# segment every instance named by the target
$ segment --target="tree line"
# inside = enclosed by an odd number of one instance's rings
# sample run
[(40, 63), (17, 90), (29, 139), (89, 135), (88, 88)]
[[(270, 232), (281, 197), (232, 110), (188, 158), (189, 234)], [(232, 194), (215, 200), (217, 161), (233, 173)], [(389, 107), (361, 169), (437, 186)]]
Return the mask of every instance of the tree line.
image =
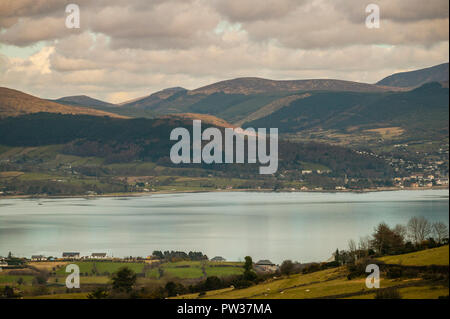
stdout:
[(392, 227), (383, 222), (376, 226), (372, 235), (360, 238), (358, 243), (351, 238), (348, 242), (348, 250), (336, 251), (334, 254), (335, 260), (341, 264), (345, 264), (353, 262), (358, 259), (370, 256), (378, 256), (402, 254), (430, 248), (438, 247), (442, 245), (448, 244), (449, 230), (448, 225), (441, 221), (435, 222), (431, 222), (423, 216), (410, 218), (406, 225), (398, 224)]

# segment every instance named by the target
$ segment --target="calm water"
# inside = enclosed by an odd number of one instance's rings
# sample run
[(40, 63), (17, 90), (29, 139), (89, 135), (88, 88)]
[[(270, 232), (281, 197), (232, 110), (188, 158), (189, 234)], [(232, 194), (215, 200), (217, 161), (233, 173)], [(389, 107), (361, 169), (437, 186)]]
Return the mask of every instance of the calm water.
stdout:
[(275, 262), (291, 259), (303, 262), (326, 260), (336, 248), (347, 248), (348, 239), (368, 235), (379, 222), (383, 221), (393, 226), (398, 223), (406, 224), (411, 216), (425, 216), (431, 221), (442, 221), (448, 224), (449, 195), (448, 190), (428, 191), (402, 191), (359, 194), (345, 193), (209, 193), (160, 195), (132, 198), (60, 199), (0, 199), (0, 255), (6, 255), (10, 251), (19, 256), (30, 256), (34, 254), (61, 256), (62, 251), (78, 251), (85, 255), (94, 252), (106, 252), (114, 256), (147, 256), (154, 250), (191, 250), (202, 251), (210, 257), (220, 255), (230, 260), (242, 260), (247, 254), (256, 259), (270, 259)]

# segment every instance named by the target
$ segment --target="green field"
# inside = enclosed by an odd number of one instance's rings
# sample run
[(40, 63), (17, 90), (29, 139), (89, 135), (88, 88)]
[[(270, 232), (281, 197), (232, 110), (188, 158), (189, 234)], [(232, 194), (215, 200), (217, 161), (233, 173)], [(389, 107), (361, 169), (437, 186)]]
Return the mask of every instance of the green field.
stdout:
[[(85, 262), (75, 262), (74, 264), (79, 265), (81, 275), (85, 275), (87, 273), (89, 276), (93, 274), (102, 274), (107, 273), (111, 274), (123, 267), (127, 267), (131, 269), (137, 273), (142, 273), (144, 269), (145, 263), (139, 263), (117, 262), (101, 261), (99, 262), (87, 261)], [(57, 275), (66, 275), (65, 268), (61, 268), (56, 271)]]
[(174, 262), (162, 264), (162, 268), (164, 272), (164, 276), (190, 279), (199, 278), (203, 277), (202, 262), (198, 261), (181, 261), (179, 262)]
[(159, 279), (160, 275), (159, 273), (159, 269), (157, 268), (153, 268), (149, 270), (146, 273), (146, 278)]
[(32, 283), (34, 277), (33, 276), (25, 275), (12, 275), (2, 274), (0, 271), (0, 284), (4, 284), (17, 283), (17, 282), (21, 277), (25, 284), (31, 284), (31, 281)]
[(203, 277), (203, 273), (201, 268), (194, 267), (182, 268), (175, 268), (168, 267), (164, 268), (164, 276), (175, 277), (182, 279), (183, 278), (190, 279), (199, 278)]
[(444, 265), (449, 265), (449, 246), (448, 245), (437, 248), (429, 249), (412, 253), (400, 255), (390, 256), (379, 258), (379, 260), (387, 264), (399, 264), (407, 266), (413, 266)]
[(208, 277), (211, 276), (223, 277), (235, 275), (239, 275), (243, 273), (243, 268), (241, 267), (213, 267), (209, 266), (205, 268), (206, 273)]

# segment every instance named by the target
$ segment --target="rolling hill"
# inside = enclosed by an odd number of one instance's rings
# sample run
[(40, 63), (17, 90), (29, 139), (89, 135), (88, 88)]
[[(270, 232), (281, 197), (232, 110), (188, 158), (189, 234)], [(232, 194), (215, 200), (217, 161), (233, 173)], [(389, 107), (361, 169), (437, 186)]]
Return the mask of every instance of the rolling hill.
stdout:
[(116, 118), (123, 118), (125, 117), (112, 113), (83, 107), (69, 106), (46, 100), (12, 89), (0, 87), (0, 118), (23, 115), (27, 114), (45, 112), (49, 113), (72, 114), (74, 115), (79, 114), (98, 116), (106, 116)]
[[(327, 99), (322, 99), (323, 107), (331, 109), (333, 114), (337, 114), (338, 109), (333, 109), (335, 98), (345, 104), (349, 102), (349, 106), (360, 99), (364, 103), (373, 98), (377, 101), (384, 102), (380, 97), (395, 93), (406, 93), (414, 87), (433, 81), (441, 82), (448, 78), (448, 63), (430, 68), (401, 74), (395, 74), (382, 80), (376, 84), (372, 84), (330, 79), (288, 80), (280, 81), (251, 77), (238, 78), (222, 81), (192, 90), (188, 90), (179, 87), (171, 88), (157, 92), (148, 96), (121, 104), (120, 110), (121, 114), (132, 115), (144, 111), (153, 116), (181, 113), (193, 113), (213, 115), (233, 124), (238, 125), (255, 121), (268, 117), (273, 113), (284, 109), (290, 105), (297, 103), (305, 103), (315, 99), (319, 95), (327, 95)], [(343, 95), (354, 97), (352, 101), (341, 100)], [(323, 117), (327, 117), (330, 113), (324, 113)], [(274, 127), (275, 124), (269, 126)]]
[(222, 118), (227, 121), (237, 124), (244, 122), (248, 116), (264, 108), (263, 114), (270, 113), (272, 109), (285, 103), (286, 97), (289, 101), (291, 95), (303, 94), (307, 92), (325, 91), (336, 92), (344, 91), (373, 93), (374, 92), (384, 92), (397, 89), (383, 87), (370, 84), (346, 81), (321, 79), (315, 80), (305, 80), (279, 81), (250, 77), (248, 78), (240, 78), (219, 82), (193, 90), (187, 90), (179, 87), (163, 90), (142, 98), (121, 104), (121, 112), (127, 110), (132, 113), (141, 110), (150, 111), (157, 115), (179, 113), (196, 113), (213, 115)]
[[(320, 131), (325, 133), (325, 142), (332, 141), (328, 138), (334, 131), (358, 137), (362, 132), (375, 136), (375, 130), (388, 130), (400, 137), (423, 139), (440, 139), (448, 135), (448, 82), (441, 82), (448, 77), (448, 63), (430, 68), (392, 75), (375, 84), (371, 84), (329, 79), (278, 81), (252, 77), (240, 78), (218, 82), (192, 90), (176, 87), (166, 89), (141, 98), (115, 105), (85, 96), (75, 96), (58, 99), (57, 103), (36, 99), (32, 104), (29, 96), (26, 106), (23, 102), (12, 107), (3, 102), (3, 117), (7, 114), (16, 115), (30, 113), (29, 109), (36, 109), (32, 112), (44, 111), (77, 114), (110, 115), (108, 116), (150, 118), (166, 117), (190, 118), (202, 116), (204, 120), (209, 120), (218, 125), (253, 127), (278, 127), (281, 133), (294, 134)], [(438, 79), (439, 83), (427, 83), (412, 90), (410, 86)], [(2, 93), (1, 99), (5, 101), (7, 96), (14, 93)], [(22, 95), (18, 100), (24, 100), (26, 96)]]
[(70, 96), (64, 97), (54, 100), (53, 101), (60, 104), (76, 106), (88, 107), (95, 108), (99, 107), (103, 108), (108, 107), (116, 107), (116, 105), (111, 103), (106, 102), (96, 99), (90, 97), (85, 95), (79, 95), (77, 96)]
[(430, 82), (449, 82), (449, 63), (444, 63), (433, 67), (407, 72), (398, 73), (388, 76), (375, 84), (385, 86), (404, 87), (417, 87)]
[(243, 124), (243, 127), (278, 127), (281, 133), (292, 133), (304, 131), (323, 130), (338, 130), (346, 132), (350, 132), (387, 127), (396, 127), (408, 133), (419, 135), (435, 136), (448, 135), (449, 89), (436, 82), (426, 84), (414, 90), (405, 92), (362, 93), (358, 92), (316, 92), (307, 97), (296, 99), (285, 106), (263, 117), (252, 120)]
[(314, 91), (341, 91), (364, 92), (381, 92), (389, 90), (387, 89), (370, 84), (339, 80), (331, 79), (292, 80), (278, 81), (253, 77), (248, 77), (246, 78), (240, 78), (219, 82), (190, 91), (188, 94), (212, 94), (222, 92), (228, 94), (245, 94), (243, 95), (280, 92)]

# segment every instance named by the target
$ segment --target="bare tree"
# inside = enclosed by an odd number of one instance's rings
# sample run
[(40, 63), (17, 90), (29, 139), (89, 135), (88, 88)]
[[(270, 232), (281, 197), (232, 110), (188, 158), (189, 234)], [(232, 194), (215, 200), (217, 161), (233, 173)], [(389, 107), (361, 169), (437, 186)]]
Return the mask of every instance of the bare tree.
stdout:
[(432, 224), (432, 231), (434, 236), (438, 243), (441, 243), (444, 238), (448, 238), (449, 234), (449, 230), (447, 225), (445, 223), (441, 222), (436, 222)]
[(431, 233), (431, 225), (428, 221), (428, 220), (423, 217), (414, 217), (409, 220), (407, 227), (409, 236), (416, 244), (419, 244), (427, 238)]
[(359, 242), (359, 249), (362, 251), (368, 252), (368, 251), (370, 248), (370, 236), (363, 236), (365, 237), (360, 237)]
[(407, 234), (407, 227), (403, 225), (399, 224), (398, 224), (394, 227), (393, 231), (402, 239), (403, 242), (406, 238)]
[(348, 243), (349, 251), (351, 256), (355, 259), (357, 259), (358, 256), (356, 255), (357, 251), (357, 247), (356, 242), (352, 239), (350, 239)]

